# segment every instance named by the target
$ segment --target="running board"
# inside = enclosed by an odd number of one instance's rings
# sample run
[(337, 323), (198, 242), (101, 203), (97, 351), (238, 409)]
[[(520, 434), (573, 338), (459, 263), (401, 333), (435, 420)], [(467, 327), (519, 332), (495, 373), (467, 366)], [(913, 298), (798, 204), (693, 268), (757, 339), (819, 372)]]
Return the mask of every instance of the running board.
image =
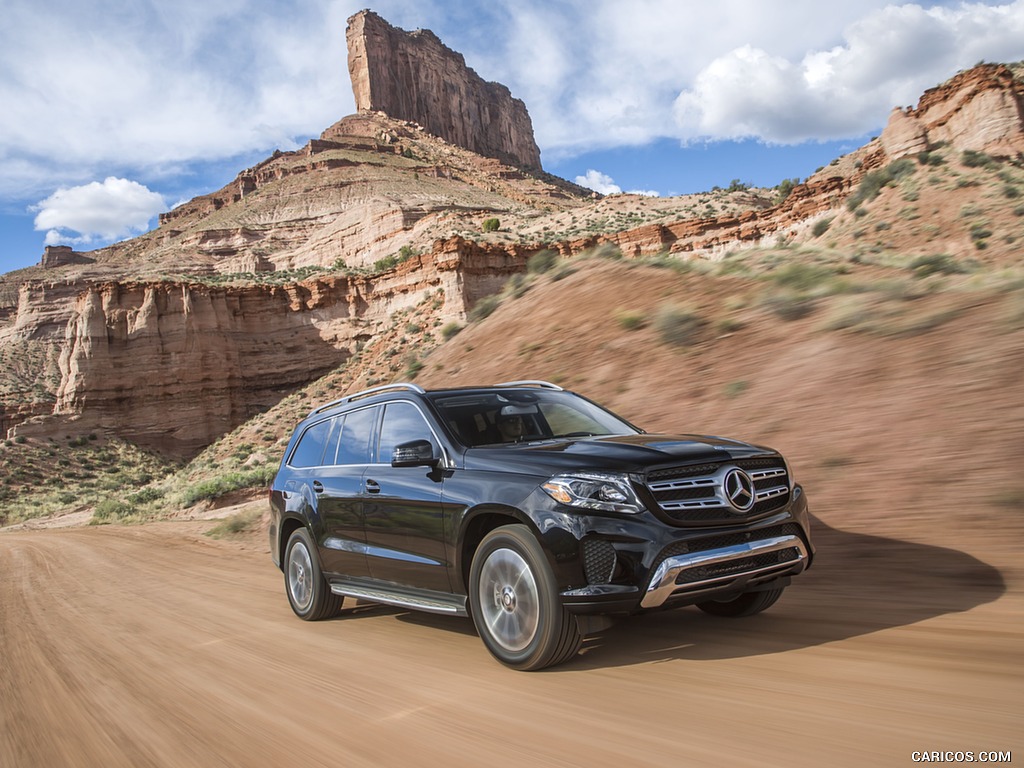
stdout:
[(378, 603), (438, 614), (469, 616), (466, 605), (467, 597), (462, 595), (449, 595), (413, 593), (395, 587), (377, 586), (347, 582), (331, 582), (330, 586), (332, 593)]

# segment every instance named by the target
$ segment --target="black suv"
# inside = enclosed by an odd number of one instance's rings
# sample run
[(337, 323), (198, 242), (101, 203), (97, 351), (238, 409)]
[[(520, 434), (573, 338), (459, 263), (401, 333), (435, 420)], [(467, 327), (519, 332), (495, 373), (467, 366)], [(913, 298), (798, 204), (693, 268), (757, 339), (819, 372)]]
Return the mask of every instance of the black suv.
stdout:
[(296, 615), (309, 621), (337, 614), (344, 596), (437, 613), (471, 616), (487, 648), (501, 662), (516, 669), (535, 670), (575, 657), (584, 635), (607, 626), (607, 615), (691, 604), (719, 616), (747, 616), (773, 605), (793, 576), (808, 568), (813, 556), (806, 499), (782, 456), (770, 449), (716, 437), (648, 434), (582, 396), (542, 381), (518, 381), (489, 386), (427, 391), (415, 384), (392, 384), (359, 392), (315, 409), (296, 427), (271, 490), (270, 546), (274, 563), (283, 570), (286, 593)]

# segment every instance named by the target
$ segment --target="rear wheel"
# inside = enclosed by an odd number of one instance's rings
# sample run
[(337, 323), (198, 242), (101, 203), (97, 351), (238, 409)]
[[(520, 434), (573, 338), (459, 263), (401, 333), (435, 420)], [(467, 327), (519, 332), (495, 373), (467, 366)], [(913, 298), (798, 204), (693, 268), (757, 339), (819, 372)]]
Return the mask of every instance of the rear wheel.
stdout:
[(721, 601), (714, 600), (697, 603), (697, 607), (708, 614), (727, 617), (746, 617), (762, 612), (774, 604), (783, 593), (783, 588), (773, 590), (745, 592), (732, 599)]
[(284, 561), (284, 573), (286, 593), (294, 613), (304, 620), (311, 621), (320, 620), (338, 614), (344, 597), (332, 593), (322, 574), (311, 538), (306, 529), (300, 528), (293, 532), (287, 543)]
[(485, 537), (474, 554), (470, 575), (470, 599), (473, 618), (482, 640), (492, 655), (507, 666), (521, 670), (537, 670), (564, 662), (576, 655), (582, 641), (576, 617), (567, 611), (559, 601), (553, 574), (542, 549), (527, 527), (517, 524), (497, 528)]

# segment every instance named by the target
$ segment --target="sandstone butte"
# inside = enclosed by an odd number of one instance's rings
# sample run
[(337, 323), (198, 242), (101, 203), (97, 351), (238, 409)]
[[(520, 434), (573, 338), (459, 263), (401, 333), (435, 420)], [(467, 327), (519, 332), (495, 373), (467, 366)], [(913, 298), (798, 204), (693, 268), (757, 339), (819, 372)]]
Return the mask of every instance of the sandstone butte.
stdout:
[[(685, 199), (606, 198), (543, 172), (526, 107), (502, 86), (484, 82), (430, 32), (397, 30), (372, 13), (362, 12), (348, 21), (349, 67), (359, 113), (342, 119), (297, 152), (277, 152), (216, 192), (199, 197), (161, 216), (159, 228), (136, 239), (85, 254), (63, 247), (48, 248), (39, 266), (0, 277), (0, 359), (20, 362), (0, 367), (0, 430), (11, 436), (48, 437), (103, 430), (171, 456), (188, 456), (305, 384), (342, 364), (394, 325), (396, 313), (412, 313), (430, 299), (438, 322), (462, 321), (478, 300), (495, 292), (537, 252), (549, 248), (566, 257), (610, 242), (628, 258), (669, 252), (681, 258), (719, 257), (730, 247), (805, 239), (813, 221), (843, 212), (843, 203), (865, 174), (939, 143), (1014, 157), (1024, 148), (1024, 86), (1006, 67), (982, 64), (925, 93), (916, 109), (896, 109), (880, 138), (814, 174), (779, 204), (768, 193), (738, 193), (712, 215), (684, 213)], [(625, 205), (651, 213), (645, 223), (574, 234), (569, 219), (598, 220)], [(486, 217), (500, 217), (503, 232), (483, 236), (480, 225)], [(971, 248), (966, 230), (947, 243), (951, 250)]]

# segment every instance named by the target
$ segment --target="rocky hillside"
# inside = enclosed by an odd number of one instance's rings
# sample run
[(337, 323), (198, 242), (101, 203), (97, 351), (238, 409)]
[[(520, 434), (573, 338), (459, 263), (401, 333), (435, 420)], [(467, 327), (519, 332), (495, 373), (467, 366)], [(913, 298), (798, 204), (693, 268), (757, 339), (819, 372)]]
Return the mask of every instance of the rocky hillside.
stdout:
[[(552, 378), (576, 386), (648, 424), (672, 412), (680, 393), (670, 385), (706, 368), (723, 347), (746, 370), (765, 370), (759, 355), (804, 359), (824, 343), (839, 364), (849, 343), (870, 346), (880, 339), (894, 356), (903, 338), (960, 328), (966, 317), (1003, 338), (998, 313), (1014, 318), (1020, 242), (1024, 235), (1024, 87), (1012, 68), (984, 64), (925, 94), (916, 108), (896, 110), (879, 139), (821, 169), (799, 186), (765, 190), (737, 187), (678, 198), (602, 197), (546, 174), (479, 154), (432, 134), (417, 122), (368, 111), (343, 119), (298, 152), (276, 153), (223, 188), (164, 214), (156, 231), (87, 255), (51, 248), (40, 266), (0, 277), (0, 425), (8, 434), (4, 462), (14, 478), (19, 454), (80, 441), (127, 441), (174, 462), (201, 454), (188, 473), (250, 459), (273, 462), (275, 448), (308, 401), (367, 384), (417, 376), (432, 384), (527, 376)], [(680, 304), (681, 328), (692, 324), (683, 359), (639, 353), (637, 342), (653, 333), (668, 297)], [(367, 16), (352, 19), (349, 40), (363, 41), (352, 78), (358, 95), (362, 69), (386, 69), (386, 47), (366, 42), (383, 29)], [(436, 79), (462, 57), (435, 55), (439, 40), (421, 35), (400, 50)], [(501, 294), (512, 305), (543, 293), (549, 298), (517, 319), (501, 313), (472, 327), (498, 329), (482, 343), (460, 327), (491, 312)], [(719, 408), (725, 387), (742, 399), (753, 378), (738, 371), (709, 389), (706, 376), (691, 380), (710, 409)], [(617, 266), (621, 297), (643, 284), (629, 303), (599, 287), (608, 275), (592, 267), (613, 256), (647, 268)], [(614, 333), (594, 348), (588, 318), (595, 312)], [(33, 485), (6, 480), (7, 498), (21, 498)], [(810, 337), (791, 349), (794, 328), (807, 326)], [(799, 385), (770, 367), (784, 391)]]

